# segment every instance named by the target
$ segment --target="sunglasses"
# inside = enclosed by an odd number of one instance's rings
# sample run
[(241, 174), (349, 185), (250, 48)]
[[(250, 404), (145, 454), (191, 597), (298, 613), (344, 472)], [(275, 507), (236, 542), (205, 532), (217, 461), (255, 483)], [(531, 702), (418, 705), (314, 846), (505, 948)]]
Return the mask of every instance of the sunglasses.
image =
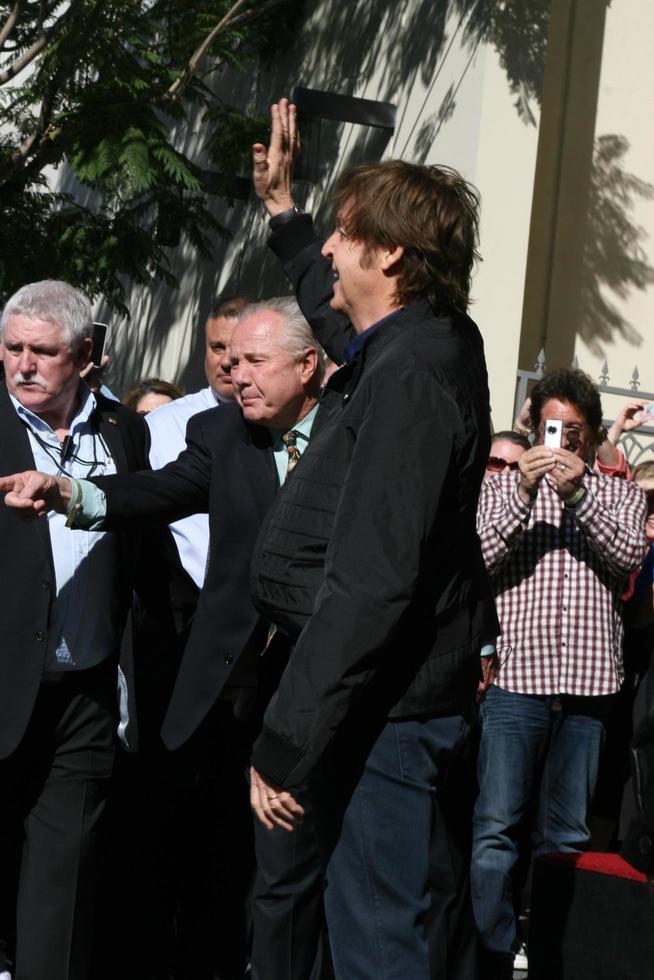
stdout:
[(502, 472), (507, 468), (512, 471), (516, 470), (518, 467), (518, 461), (514, 461), (510, 462), (501, 457), (495, 456), (490, 456), (485, 467), (492, 472)]

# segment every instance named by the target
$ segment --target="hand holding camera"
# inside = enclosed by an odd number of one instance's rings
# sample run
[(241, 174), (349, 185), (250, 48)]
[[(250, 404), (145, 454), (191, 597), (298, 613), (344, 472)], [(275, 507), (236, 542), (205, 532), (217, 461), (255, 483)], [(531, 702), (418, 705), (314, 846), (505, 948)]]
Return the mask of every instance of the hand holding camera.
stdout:
[(554, 452), (550, 447), (543, 445), (537, 445), (526, 451), (519, 459), (518, 464), (520, 472), (520, 480), (518, 486), (518, 494), (525, 504), (530, 504), (536, 496), (541, 481), (546, 474), (552, 472), (555, 465)]
[(555, 465), (552, 470), (550, 476), (553, 489), (565, 502), (573, 498), (580, 488), (585, 470), (585, 462), (575, 454), (565, 449), (553, 449)]

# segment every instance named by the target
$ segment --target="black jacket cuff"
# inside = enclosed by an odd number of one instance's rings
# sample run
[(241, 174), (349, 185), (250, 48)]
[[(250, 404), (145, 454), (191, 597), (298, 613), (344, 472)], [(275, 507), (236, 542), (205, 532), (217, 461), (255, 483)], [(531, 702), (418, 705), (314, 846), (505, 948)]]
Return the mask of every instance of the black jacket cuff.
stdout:
[(307, 246), (316, 241), (311, 214), (298, 213), (272, 231), (268, 239), (268, 245), (283, 263), (290, 261)]
[(302, 750), (284, 738), (273, 731), (264, 727), (254, 745), (252, 757), (252, 765), (268, 782), (286, 789), (291, 790), (304, 784), (306, 780), (302, 765), (304, 754)]

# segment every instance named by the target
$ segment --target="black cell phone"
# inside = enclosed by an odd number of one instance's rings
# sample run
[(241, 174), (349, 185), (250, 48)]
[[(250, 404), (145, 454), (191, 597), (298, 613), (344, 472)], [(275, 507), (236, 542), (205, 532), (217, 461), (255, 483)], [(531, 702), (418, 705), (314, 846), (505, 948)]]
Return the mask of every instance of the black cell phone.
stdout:
[(108, 328), (107, 324), (99, 322), (93, 322), (91, 335), (92, 339), (92, 347), (90, 360), (96, 367), (101, 367), (101, 363), (104, 352)]

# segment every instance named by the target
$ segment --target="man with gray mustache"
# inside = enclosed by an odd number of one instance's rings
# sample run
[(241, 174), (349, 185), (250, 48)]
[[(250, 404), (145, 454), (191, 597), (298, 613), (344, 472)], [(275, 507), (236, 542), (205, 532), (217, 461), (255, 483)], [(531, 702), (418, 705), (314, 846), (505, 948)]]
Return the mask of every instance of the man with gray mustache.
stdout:
[[(2, 602), (0, 606), (0, 770), (0, 979), (12, 969), (15, 980), (88, 980), (92, 976), (91, 955), (97, 873), (96, 842), (113, 765), (117, 714), (116, 667), (123, 628), (132, 593), (132, 570), (136, 553), (134, 535), (69, 531), (65, 516), (52, 514), (27, 529), (4, 507), (0, 513), (0, 539), (3, 543)], [(91, 307), (86, 297), (67, 283), (48, 280), (24, 286), (7, 301), (0, 324), (7, 383), (0, 382), (0, 474), (35, 466), (53, 475), (92, 476), (144, 468), (148, 458), (148, 431), (142, 418), (118, 403), (94, 394), (78, 376), (88, 363), (91, 349)], [(16, 925), (15, 968), (2, 941), (10, 939)]]

